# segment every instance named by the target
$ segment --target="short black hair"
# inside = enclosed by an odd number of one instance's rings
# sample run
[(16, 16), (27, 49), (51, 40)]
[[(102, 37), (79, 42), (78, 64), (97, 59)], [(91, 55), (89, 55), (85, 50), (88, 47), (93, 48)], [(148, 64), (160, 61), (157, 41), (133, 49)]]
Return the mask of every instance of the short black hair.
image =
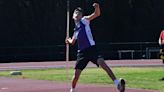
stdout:
[(74, 11), (77, 11), (82, 13), (83, 16), (83, 9), (81, 7), (77, 7)]

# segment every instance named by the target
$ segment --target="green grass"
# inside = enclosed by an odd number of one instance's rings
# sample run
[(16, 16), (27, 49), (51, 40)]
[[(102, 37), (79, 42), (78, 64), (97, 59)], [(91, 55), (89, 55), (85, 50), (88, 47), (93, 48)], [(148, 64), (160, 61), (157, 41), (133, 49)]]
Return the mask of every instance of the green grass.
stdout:
[[(118, 68), (112, 68), (113, 71), (118, 78), (121, 78), (119, 77), (126, 79), (127, 85), (127, 87), (134, 88), (138, 88), (155, 90), (159, 90), (160, 92), (164, 92), (164, 81), (159, 81), (160, 78), (164, 77), (164, 67), (148, 68), (138, 68), (124, 67), (120, 67)], [(71, 80), (71, 76), (73, 75), (73, 69), (70, 69), (69, 71), (69, 75), (70, 79), (68, 80), (66, 76), (66, 70), (64, 69), (43, 69), (41, 70), (22, 70), (23, 74), (23, 78), (24, 77), (28, 79), (45, 80), (56, 81), (67, 82)], [(80, 78), (79, 82), (82, 83), (99, 84), (109, 85), (113, 85), (113, 82), (109, 78), (105, 72), (101, 69), (95, 68), (86, 68), (88, 69), (84, 70)], [(0, 72), (0, 77), (14, 77), (15, 79), (15, 76), (11, 76), (9, 75), (9, 71), (3, 71), (5, 72)], [(16, 76), (16, 78), (22, 78), (22, 76)]]

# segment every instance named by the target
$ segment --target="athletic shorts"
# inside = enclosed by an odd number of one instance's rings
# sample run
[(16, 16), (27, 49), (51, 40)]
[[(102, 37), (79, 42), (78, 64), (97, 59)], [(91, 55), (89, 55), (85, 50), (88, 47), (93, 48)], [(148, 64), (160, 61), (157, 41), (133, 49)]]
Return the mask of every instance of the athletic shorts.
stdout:
[(161, 47), (162, 50), (164, 50), (164, 44), (162, 44)]
[(98, 65), (97, 60), (100, 58), (104, 58), (102, 56), (98, 54), (96, 47), (97, 46), (94, 46), (90, 47), (84, 50), (77, 53), (77, 61), (75, 66), (75, 70), (76, 69), (82, 70), (85, 69), (85, 68), (89, 62), (90, 61), (95, 64), (98, 66), (96, 67), (99, 67), (99, 63)]

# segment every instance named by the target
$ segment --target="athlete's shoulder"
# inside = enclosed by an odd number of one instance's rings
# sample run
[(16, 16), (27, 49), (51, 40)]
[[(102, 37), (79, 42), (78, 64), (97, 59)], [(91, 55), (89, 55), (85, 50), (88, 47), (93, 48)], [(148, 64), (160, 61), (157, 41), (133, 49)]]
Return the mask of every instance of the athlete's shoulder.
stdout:
[(81, 22), (89, 24), (91, 22), (85, 17), (87, 16), (85, 16), (81, 18)]

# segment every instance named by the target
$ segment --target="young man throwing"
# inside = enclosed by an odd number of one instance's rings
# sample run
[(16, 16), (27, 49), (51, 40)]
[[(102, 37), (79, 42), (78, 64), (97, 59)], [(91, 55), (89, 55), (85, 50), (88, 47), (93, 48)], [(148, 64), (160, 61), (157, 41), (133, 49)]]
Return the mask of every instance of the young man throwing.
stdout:
[(75, 66), (75, 71), (72, 82), (72, 89), (71, 87), (70, 92), (75, 92), (75, 89), (76, 85), (81, 73), (83, 70), (87, 65), (89, 61), (90, 61), (95, 64), (99, 67), (100, 66), (106, 71), (109, 76), (113, 81), (115, 85), (119, 91), (120, 92), (124, 92), (125, 88), (125, 80), (123, 79), (117, 80), (111, 69), (110, 69), (104, 61), (103, 57), (99, 56), (96, 50), (96, 45), (94, 40), (92, 36), (90, 25), (90, 21), (91, 21), (97, 17), (100, 16), (100, 10), (99, 5), (98, 3), (94, 3), (93, 6), (95, 9), (95, 10), (91, 15), (87, 16), (83, 16), (83, 10), (81, 8), (77, 8), (74, 10), (73, 17), (75, 24), (75, 28), (74, 33), (72, 38), (66, 38), (66, 43), (74, 45), (74, 44), (77, 40), (78, 45), (77, 62)]

